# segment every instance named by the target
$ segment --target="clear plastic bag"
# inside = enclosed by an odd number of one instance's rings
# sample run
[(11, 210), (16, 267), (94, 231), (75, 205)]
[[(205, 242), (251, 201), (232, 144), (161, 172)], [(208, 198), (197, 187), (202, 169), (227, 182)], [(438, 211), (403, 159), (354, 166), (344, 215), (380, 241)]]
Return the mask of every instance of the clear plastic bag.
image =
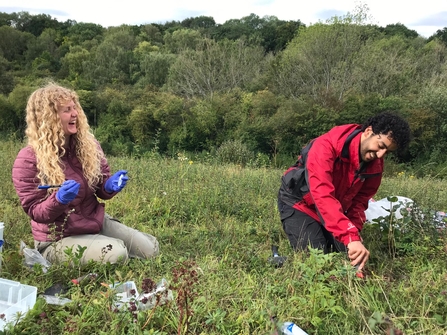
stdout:
[(143, 293), (138, 296), (136, 300), (138, 301), (138, 306), (137, 304), (139, 310), (143, 310), (152, 309), (157, 303), (157, 299), (160, 299), (159, 302), (160, 305), (167, 303), (169, 301), (173, 300), (173, 295), (171, 290), (169, 290), (169, 286), (167, 280), (163, 278), (157, 285), (155, 289), (148, 293)]
[(161, 305), (173, 299), (172, 291), (168, 289), (169, 286), (167, 280), (163, 278), (151, 292), (139, 294), (134, 281), (129, 281), (122, 283), (118, 283), (110, 284), (109, 287), (115, 290), (117, 299), (115, 306), (119, 309), (129, 308), (130, 303), (135, 303), (137, 310), (146, 310), (154, 308), (157, 303), (157, 299), (159, 299), (158, 305)]
[(45, 274), (51, 265), (51, 263), (46, 260), (39, 252), (38, 250), (29, 248), (22, 240), (20, 243), (20, 249), (24, 256), (24, 262), (27, 266), (31, 268), (36, 264), (40, 264), (42, 266), (42, 270)]

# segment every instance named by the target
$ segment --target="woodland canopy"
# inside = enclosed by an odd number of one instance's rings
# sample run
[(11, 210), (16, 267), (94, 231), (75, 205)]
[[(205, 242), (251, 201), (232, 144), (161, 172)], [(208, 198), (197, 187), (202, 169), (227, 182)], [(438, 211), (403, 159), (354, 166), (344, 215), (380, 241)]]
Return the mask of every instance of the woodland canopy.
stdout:
[(352, 13), (308, 26), (299, 21), (283, 21), (274, 16), (260, 17), (254, 14), (217, 25), (212, 17), (201, 16), (162, 24), (126, 25), (106, 28), (94, 23), (60, 22), (46, 14), (32, 15), (26, 12), (0, 14), (0, 132), (10, 137), (21, 139), (24, 134), (24, 114), (28, 95), (46, 81), (52, 80), (76, 90), (96, 136), (109, 155), (141, 155), (155, 149), (159, 154), (175, 155), (179, 152), (214, 152), (227, 142), (236, 141), (253, 153), (267, 156), (277, 163), (284, 157), (296, 156), (303, 145), (335, 125), (356, 122), (361, 123), (368, 117), (385, 110), (396, 110), (409, 120), (413, 134), (413, 140), (408, 151), (396, 158), (399, 163), (418, 165), (442, 165), (445, 161), (444, 150), (447, 146), (447, 27), (426, 38), (398, 23), (382, 27), (368, 23), (368, 8), (358, 8)]

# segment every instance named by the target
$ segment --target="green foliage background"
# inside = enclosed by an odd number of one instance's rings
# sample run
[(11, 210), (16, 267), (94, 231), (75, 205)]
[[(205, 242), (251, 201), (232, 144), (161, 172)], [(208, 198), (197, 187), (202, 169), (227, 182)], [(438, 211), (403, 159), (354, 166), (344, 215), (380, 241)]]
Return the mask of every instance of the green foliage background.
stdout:
[[(354, 122), (361, 123), (367, 118), (385, 110), (396, 110), (409, 120), (415, 138), (407, 152), (395, 159), (421, 175), (443, 175), (444, 156), (443, 148), (447, 145), (445, 107), (447, 103), (446, 29), (437, 31), (428, 39), (398, 23), (382, 27), (373, 24), (366, 5), (359, 4), (352, 12), (307, 26), (298, 21), (283, 21), (274, 16), (260, 17), (254, 14), (217, 25), (212, 17), (201, 16), (161, 24), (127, 25), (105, 28), (97, 24), (71, 21), (59, 22), (47, 14), (32, 15), (26, 12), (0, 14), (0, 133), (22, 139), (24, 132), (24, 115), (27, 98), (33, 90), (50, 80), (75, 89), (97, 137), (108, 154), (149, 155), (155, 146), (159, 155), (174, 158), (179, 151), (187, 151), (194, 155), (212, 155), (225, 143), (240, 142), (255, 156), (269, 157), (271, 166), (286, 167), (307, 142), (335, 125)], [(414, 167), (430, 164), (430, 171)]]

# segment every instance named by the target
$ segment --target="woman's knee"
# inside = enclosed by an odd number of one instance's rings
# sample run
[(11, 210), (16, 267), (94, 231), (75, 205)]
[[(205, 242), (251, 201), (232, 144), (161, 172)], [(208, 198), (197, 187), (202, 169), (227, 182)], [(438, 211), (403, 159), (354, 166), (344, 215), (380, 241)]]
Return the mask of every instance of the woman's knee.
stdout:
[[(65, 238), (57, 242), (50, 245), (43, 250), (42, 254), (48, 261), (56, 263), (59, 262), (73, 262), (75, 258), (79, 257), (82, 264), (86, 264), (91, 261), (117, 263), (118, 262), (127, 260), (129, 256), (128, 249), (122, 240), (118, 239), (105, 237), (100, 235), (83, 235), (81, 236), (77, 236)], [(66, 252), (67, 249), (72, 249), (71, 253)], [(82, 249), (82, 253), (78, 252)]]
[(130, 257), (134, 257), (147, 259), (149, 258), (156, 257), (159, 253), (159, 242), (155, 237), (151, 235), (146, 233), (138, 232), (132, 239), (129, 247), (129, 251)]
[(146, 237), (146, 242), (143, 248), (143, 246), (141, 247), (142, 251), (146, 258), (149, 258), (154, 257), (159, 255), (159, 243), (157, 239), (153, 236), (149, 234), (143, 233)]
[(159, 244), (158, 240), (154, 237), (154, 240), (153, 245), (154, 243), (153, 250), (154, 248), (153, 257), (154, 257), (159, 255)]
[[(101, 261), (105, 263), (109, 262), (110, 263), (112, 264), (126, 261), (128, 259), (129, 255), (127, 248), (124, 243), (123, 241), (117, 239), (116, 242), (111, 243), (101, 249), (101, 255), (99, 259)], [(95, 257), (91, 259), (98, 260), (96, 256)]]

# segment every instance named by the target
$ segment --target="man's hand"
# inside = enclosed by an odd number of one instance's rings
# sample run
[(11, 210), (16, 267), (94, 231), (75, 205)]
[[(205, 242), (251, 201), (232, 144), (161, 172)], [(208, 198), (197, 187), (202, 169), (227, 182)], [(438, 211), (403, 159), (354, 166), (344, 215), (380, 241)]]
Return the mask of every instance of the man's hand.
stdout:
[(358, 271), (362, 270), (366, 263), (369, 257), (370, 252), (367, 250), (361, 241), (352, 241), (354, 242), (350, 242), (347, 246), (348, 252), (348, 256), (351, 261), (351, 265), (354, 266), (358, 266)]

